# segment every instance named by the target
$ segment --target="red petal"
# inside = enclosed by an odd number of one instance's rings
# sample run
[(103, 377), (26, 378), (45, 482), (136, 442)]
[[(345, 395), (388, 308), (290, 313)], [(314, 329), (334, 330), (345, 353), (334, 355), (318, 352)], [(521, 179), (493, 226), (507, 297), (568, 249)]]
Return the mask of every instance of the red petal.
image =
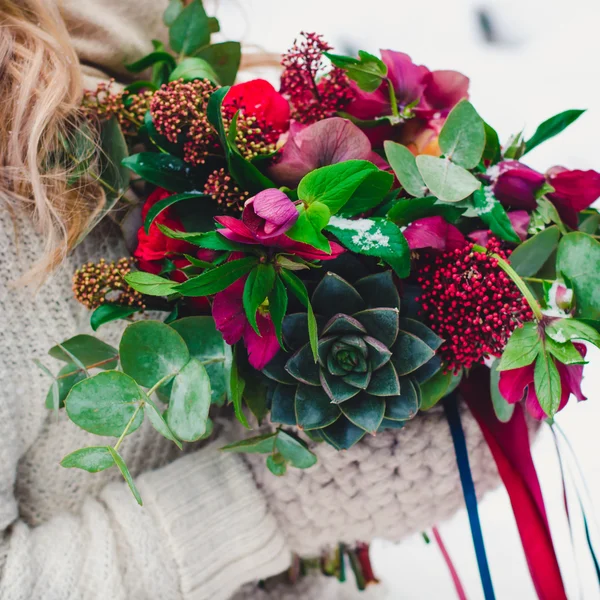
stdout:
[(247, 321), (243, 335), (245, 344), (248, 351), (248, 358), (249, 362), (255, 369), (260, 370), (264, 368), (273, 358), (277, 354), (279, 347), (273, 323), (270, 316), (266, 316), (259, 313), (257, 316), (257, 324), (262, 337), (259, 337)]
[(243, 307), (242, 297), (246, 278), (239, 280), (221, 292), (217, 293), (214, 298), (212, 309), (212, 314), (217, 330), (220, 331), (227, 344), (232, 345), (239, 341), (243, 336), (247, 321)]
[(499, 385), (499, 389), (500, 393), (508, 403), (513, 404), (522, 400), (524, 395), (525, 388), (529, 385), (533, 383), (534, 377), (534, 364), (519, 368), (500, 372)]

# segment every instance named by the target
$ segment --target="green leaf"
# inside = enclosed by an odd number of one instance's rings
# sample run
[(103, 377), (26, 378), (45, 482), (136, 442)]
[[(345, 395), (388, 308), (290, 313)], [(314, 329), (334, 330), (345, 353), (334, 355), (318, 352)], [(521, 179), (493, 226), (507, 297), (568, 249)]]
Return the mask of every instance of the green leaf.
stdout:
[(277, 430), (276, 432), (245, 439), (225, 446), (220, 449), (223, 451), (247, 453), (270, 454), (274, 451), (276, 439), (278, 434)]
[(163, 188), (167, 190), (179, 193), (187, 191), (194, 188), (194, 182), (190, 165), (179, 158), (170, 154), (151, 152), (142, 152), (123, 159), (121, 164), (135, 173), (150, 183)]
[(266, 463), (267, 467), (272, 474), (278, 476), (282, 476), (286, 473), (287, 469), (287, 463), (285, 459), (280, 453), (275, 453), (277, 454), (267, 456)]
[(169, 81), (177, 81), (181, 79), (185, 81), (191, 81), (201, 79), (207, 79), (217, 86), (221, 83), (217, 74), (209, 63), (202, 58), (196, 57), (189, 57), (182, 60), (172, 72), (169, 77)]
[(579, 225), (578, 230), (582, 232), (590, 235), (594, 235), (597, 231), (600, 224), (600, 214), (596, 213), (597, 214), (592, 214), (585, 218)]
[(215, 17), (209, 17), (208, 20), (209, 25), (209, 29), (211, 33), (218, 33), (221, 31), (220, 24), (217, 18)]
[(453, 223), (457, 221), (467, 208), (459, 208), (453, 205), (440, 202), (433, 196), (422, 198), (400, 199), (396, 200), (387, 214), (387, 218), (399, 226), (405, 226), (416, 220), (426, 217), (433, 216), (443, 216), (446, 221)]
[(560, 405), (561, 393), (561, 385), (560, 376), (554, 361), (550, 354), (543, 351), (538, 354), (535, 365), (534, 372), (534, 382), (536, 394), (541, 407), (549, 417), (553, 417)]
[(378, 206), (385, 199), (393, 184), (394, 180), (394, 176), (390, 173), (380, 170), (371, 170), (368, 175), (358, 187), (344, 206), (342, 211), (345, 216), (352, 216), (366, 212)]
[(449, 371), (445, 373), (440, 370), (432, 377), (420, 385), (421, 397), (421, 404), (420, 409), (425, 411), (428, 410), (434, 406), (448, 393), (451, 383), (455, 377), (452, 372)]
[(315, 454), (310, 451), (305, 443), (294, 436), (282, 430), (278, 430), (275, 446), (284, 459), (288, 461), (295, 467), (301, 469), (306, 469), (316, 464), (317, 458)]
[(167, 236), (173, 239), (179, 239), (202, 248), (220, 251), (248, 251), (248, 245), (240, 244), (230, 241), (216, 231), (212, 231), (201, 233), (191, 233), (175, 231), (159, 223), (158, 226), (159, 230)]
[(345, 162), (319, 168), (306, 175), (300, 182), (298, 188), (298, 197), (308, 204), (318, 201), (326, 205), (329, 209), (331, 214), (335, 214), (344, 207), (361, 185), (377, 168), (373, 163), (363, 160), (350, 160)]
[(297, 424), (301, 428), (305, 430), (320, 429), (333, 423), (340, 418), (341, 411), (338, 405), (332, 403), (330, 398), (321, 387), (301, 384), (297, 387), (294, 406)]
[(124, 276), (125, 281), (134, 289), (145, 295), (154, 296), (167, 296), (173, 294), (176, 290), (178, 283), (151, 273), (140, 271), (130, 273)]
[(537, 324), (534, 322), (527, 322), (522, 327), (514, 330), (504, 350), (499, 364), (497, 368), (498, 371), (510, 370), (523, 367), (532, 363), (543, 349), (542, 347)]
[(61, 368), (56, 379), (52, 384), (47, 394), (45, 404), (46, 408), (58, 410), (60, 408), (64, 407), (64, 402), (70, 391), (75, 384), (86, 378), (86, 374), (73, 363), (69, 363)]
[(498, 162), (502, 159), (501, 150), (501, 145), (499, 139), (498, 134), (488, 123), (484, 122), (485, 136), (486, 141), (482, 157), (483, 160), (489, 161), (493, 164)]
[(535, 275), (543, 266), (557, 247), (560, 236), (560, 232), (557, 226), (551, 226), (538, 233), (518, 246), (511, 254), (509, 261), (514, 270), (522, 277), (530, 277)]
[(373, 92), (380, 86), (387, 75), (388, 71), (387, 67), (381, 59), (364, 51), (360, 50), (358, 59), (350, 57), (324, 52), (324, 54), (336, 66), (344, 69), (347, 75), (352, 81), (356, 82), (361, 90), (368, 92)]
[(246, 316), (250, 324), (256, 333), (261, 336), (258, 326), (256, 314), (259, 307), (267, 298), (275, 283), (276, 273), (272, 264), (258, 264), (249, 274), (244, 287), (243, 296), (243, 304)]
[(357, 426), (372, 434), (376, 433), (384, 417), (386, 405), (384, 398), (379, 397), (360, 392), (359, 394), (339, 404), (339, 407), (345, 417)]
[(146, 397), (145, 406), (146, 413), (154, 429), (164, 437), (169, 440), (174, 442), (181, 451), (183, 448), (181, 443), (168, 425), (158, 408), (150, 398)]
[(581, 364), (586, 364), (585, 358), (580, 354), (571, 341), (560, 343), (556, 342), (552, 337), (548, 336), (545, 340), (545, 344), (548, 351), (560, 362), (566, 365)]
[(175, 69), (177, 65), (175, 58), (167, 52), (156, 51), (145, 56), (136, 62), (124, 65), (127, 70), (134, 73), (138, 73), (158, 63), (165, 63), (171, 69)]
[(90, 324), (93, 330), (97, 331), (100, 326), (107, 323), (115, 320), (124, 319), (140, 311), (140, 307), (111, 304), (104, 304), (99, 306), (95, 309), (90, 317)]
[(558, 319), (552, 321), (547, 325), (545, 330), (548, 336), (559, 344), (574, 340), (584, 340), (589, 342), (600, 348), (600, 333), (590, 326), (580, 321), (573, 319)]
[(187, 346), (182, 338), (172, 327), (158, 321), (139, 321), (128, 326), (123, 333), (120, 344), (120, 354), (123, 371), (132, 377), (139, 384), (149, 389), (162, 379), (172, 375), (176, 375), (188, 362), (190, 358)]
[(384, 142), (384, 147), (387, 160), (394, 171), (403, 188), (412, 196), (421, 198), (425, 196), (427, 192), (427, 187), (417, 167), (416, 158), (409, 149), (402, 145), (389, 140)]
[(108, 447), (100, 446), (98, 447), (88, 447), (77, 450), (69, 454), (63, 458), (60, 464), (66, 468), (77, 468), (82, 469), (91, 473), (95, 473), (109, 468), (115, 465), (114, 459)]
[(486, 137), (484, 123), (472, 104), (466, 100), (461, 100), (450, 112), (439, 135), (439, 145), (444, 155), (455, 164), (467, 169), (473, 169), (479, 164), (486, 145)]
[(230, 374), (230, 388), (231, 398), (234, 408), (235, 415), (239, 422), (246, 428), (250, 429), (250, 426), (244, 413), (242, 406), (243, 394), (245, 386), (245, 381), (239, 372), (236, 357), (236, 351), (234, 347), (233, 357)]
[(204, 436), (206, 431), (211, 401), (211, 390), (209, 376), (205, 368), (199, 360), (192, 358), (181, 370), (174, 380), (167, 412), (167, 421), (170, 428), (179, 439), (190, 442), (196, 441)]
[(204, 364), (210, 378), (212, 402), (221, 406), (226, 398), (229, 386), (232, 352), (231, 347), (225, 343), (220, 332), (216, 330), (214, 319), (210, 316), (196, 316), (183, 318), (173, 322), (169, 325), (178, 332), (186, 343), (191, 356)]
[(493, 406), (497, 419), (504, 423), (510, 421), (516, 405), (508, 403), (500, 393), (499, 388), (499, 383), (500, 373), (497, 369), (498, 365), (498, 358), (493, 363), (490, 370), (490, 392)]
[(306, 207), (302, 205), (298, 207), (299, 212), (299, 216), (295, 223), (285, 234), (293, 240), (305, 243), (324, 252), (331, 253), (331, 247), (328, 239), (321, 233), (322, 229), (326, 226), (330, 219), (331, 214), (329, 208), (318, 200)]
[(191, 55), (202, 47), (209, 44), (211, 35), (209, 20), (207, 15), (203, 7), (201, 0), (192, 0), (188, 6), (179, 14), (172, 24), (169, 31), (169, 39), (171, 48), (176, 52), (182, 55), (187, 56)]
[(198, 297), (211, 295), (219, 292), (225, 289), (239, 279), (250, 273), (258, 261), (258, 257), (246, 257), (239, 259), (230, 261), (212, 269), (206, 271), (200, 275), (191, 278), (175, 287), (174, 290), (184, 296)]
[(165, 26), (170, 27), (183, 10), (184, 6), (182, 0), (170, 0), (168, 6), (163, 14), (163, 22)]
[(274, 285), (268, 296), (269, 304), (269, 311), (280, 346), (284, 348), (282, 333), (282, 323), (287, 311), (288, 301), (288, 297), (286, 289), (280, 277), (275, 278)]
[(111, 447), (107, 447), (121, 473), (122, 474), (137, 502), (141, 507), (143, 504), (140, 494), (135, 485), (132, 477), (123, 459), (120, 455), (115, 449)]
[(386, 219), (380, 218), (350, 220), (333, 216), (326, 230), (331, 233), (347, 248), (353, 252), (370, 256), (379, 257), (392, 267), (399, 277), (407, 277), (410, 271), (410, 250), (407, 242), (401, 230), (393, 223)]
[(540, 124), (531, 138), (525, 142), (525, 153), (530, 151), (537, 146), (547, 140), (559, 134), (566, 128), (583, 114), (586, 110), (575, 109), (565, 111), (554, 116)]
[(495, 235), (504, 240), (518, 244), (522, 242), (514, 229), (503, 206), (494, 196), (491, 188), (487, 187), (476, 190), (473, 195), (473, 203), (477, 214)]
[(146, 233), (148, 233), (151, 225), (158, 215), (168, 208), (182, 201), (193, 199), (208, 199), (212, 197), (209, 195), (197, 192), (185, 192), (187, 193), (178, 194), (170, 196), (156, 203), (148, 210), (144, 223), (144, 229)]
[(141, 424), (143, 420), (143, 409), (137, 410), (143, 399), (142, 393), (135, 381), (124, 373), (116, 371), (106, 371), (78, 383), (71, 390), (65, 402), (66, 411), (70, 419), (81, 428), (96, 435), (118, 437), (122, 434), (130, 421), (135, 415), (135, 419), (128, 430), (128, 435), (136, 430)]
[(563, 237), (559, 243), (556, 264), (557, 271), (570, 281), (575, 294), (576, 316), (592, 320), (600, 320), (600, 294), (598, 290), (598, 284), (600, 280), (600, 242), (588, 235), (580, 232), (573, 232)]
[(115, 348), (96, 338), (90, 335), (80, 334), (63, 342), (62, 344), (55, 346), (49, 350), (49, 355), (56, 359), (68, 362), (72, 362), (72, 358), (65, 351), (75, 356), (87, 368), (98, 368), (106, 370), (115, 368), (118, 362), (118, 353)]
[(208, 46), (197, 51), (194, 56), (202, 58), (212, 66), (222, 85), (234, 85), (241, 60), (241, 43), (232, 41), (227, 41)]
[(449, 161), (450, 160), (427, 155), (418, 155), (416, 161), (419, 171), (426, 185), (436, 197), (443, 201), (450, 202), (457, 202), (469, 196), (480, 187), (480, 182), (469, 172), (463, 168)]
[(318, 327), (312, 306), (304, 283), (294, 274), (288, 270), (282, 269), (280, 275), (286, 286), (307, 309), (309, 341), (315, 363), (318, 361)]

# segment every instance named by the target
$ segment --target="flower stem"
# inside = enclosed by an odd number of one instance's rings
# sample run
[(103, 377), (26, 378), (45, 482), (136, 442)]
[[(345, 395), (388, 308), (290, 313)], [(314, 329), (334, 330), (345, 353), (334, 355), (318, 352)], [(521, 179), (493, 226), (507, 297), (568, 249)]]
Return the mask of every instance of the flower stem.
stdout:
[(132, 416), (126, 426), (121, 435), (114, 446), (114, 450), (117, 451), (122, 442), (124, 438), (127, 434), (133, 423), (138, 413), (145, 403), (143, 400), (138, 405)]
[(554, 281), (552, 280), (538, 278), (532, 277), (522, 277), (523, 280), (535, 283), (542, 283), (540, 284), (547, 283), (554, 283)]
[[(541, 311), (541, 307), (531, 291), (523, 280), (509, 264), (500, 256), (494, 253), (488, 253), (497, 260), (500, 267), (511, 279), (526, 299), (537, 321), (539, 322), (543, 320), (543, 315)], [(473, 246), (473, 250), (480, 253), (488, 254), (487, 249), (481, 245), (475, 244)]]
[(391, 105), (392, 115), (397, 118), (400, 118), (398, 107), (397, 100), (393, 84), (390, 78), (386, 77), (386, 81), (388, 85), (390, 103)]

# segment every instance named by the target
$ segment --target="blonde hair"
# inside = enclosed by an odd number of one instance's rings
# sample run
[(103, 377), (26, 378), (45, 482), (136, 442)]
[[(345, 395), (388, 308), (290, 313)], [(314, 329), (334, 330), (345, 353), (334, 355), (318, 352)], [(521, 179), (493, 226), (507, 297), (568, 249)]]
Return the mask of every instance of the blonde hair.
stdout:
[(13, 214), (24, 209), (31, 217), (44, 242), (44, 252), (29, 274), (29, 280), (42, 280), (47, 273), (61, 262), (67, 252), (75, 245), (88, 224), (106, 200), (99, 186), (91, 183), (79, 184), (75, 189), (68, 185), (69, 166), (56, 158), (64, 154), (65, 140), (69, 140), (80, 122), (79, 110), (82, 94), (82, 78), (79, 63), (63, 21), (54, 0), (0, 0), (0, 141), (0, 203)]

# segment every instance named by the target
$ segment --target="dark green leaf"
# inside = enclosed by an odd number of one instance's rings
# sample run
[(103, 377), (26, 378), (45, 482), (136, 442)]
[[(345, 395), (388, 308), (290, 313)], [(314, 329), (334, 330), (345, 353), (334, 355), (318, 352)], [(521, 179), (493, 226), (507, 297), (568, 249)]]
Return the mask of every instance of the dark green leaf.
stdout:
[(53, 383), (46, 397), (45, 406), (50, 409), (58, 409), (64, 407), (64, 402), (70, 391), (75, 384), (86, 378), (85, 373), (75, 365), (70, 363), (61, 368), (57, 377)]
[(405, 226), (418, 219), (431, 216), (443, 216), (445, 220), (452, 223), (456, 222), (467, 208), (459, 208), (450, 204), (442, 203), (432, 196), (423, 198), (400, 199), (395, 201), (388, 213), (386, 218), (400, 226)]
[(275, 453), (277, 454), (267, 456), (266, 463), (267, 467), (271, 473), (277, 476), (282, 476), (286, 473), (287, 469), (287, 463), (285, 459), (280, 453)]
[(190, 165), (179, 158), (170, 154), (151, 152), (142, 152), (126, 158), (122, 161), (123, 166), (129, 169), (146, 181), (170, 191), (179, 193), (194, 189), (194, 182)]
[(181, 336), (170, 326), (157, 321), (139, 321), (128, 326), (123, 333), (120, 344), (120, 354), (123, 371), (132, 377), (139, 384), (149, 389), (162, 379), (176, 374), (188, 363), (190, 356), (187, 346)]
[(219, 292), (225, 289), (239, 279), (250, 273), (257, 263), (258, 259), (255, 257), (247, 257), (230, 261), (212, 269), (206, 271), (200, 275), (191, 278), (175, 287), (174, 290), (184, 296), (199, 297), (211, 295)]
[(141, 506), (143, 505), (142, 499), (130, 473), (123, 459), (120, 455), (115, 449), (111, 447), (107, 447), (115, 463), (121, 472), (122, 475), (128, 485), (138, 504)]
[(360, 50), (358, 59), (351, 57), (333, 54), (328, 52), (324, 53), (331, 61), (334, 65), (345, 70), (348, 77), (357, 84), (360, 89), (367, 92), (374, 92), (382, 83), (388, 74), (388, 69), (385, 63), (379, 58), (364, 51)]
[(242, 408), (243, 402), (243, 396), (245, 385), (245, 381), (239, 372), (238, 365), (236, 359), (236, 351), (234, 347), (233, 357), (230, 374), (230, 387), (231, 399), (233, 404), (236, 417), (243, 426), (250, 429), (250, 426), (244, 413)]
[(269, 303), (269, 310), (280, 346), (284, 348), (282, 333), (282, 326), (283, 320), (287, 311), (288, 301), (288, 297), (286, 289), (280, 277), (276, 277), (273, 288), (269, 293), (268, 297)]
[(417, 167), (415, 156), (409, 149), (402, 145), (389, 140), (384, 142), (384, 147), (387, 159), (390, 165), (394, 171), (403, 188), (411, 195), (417, 197), (424, 197), (427, 192), (427, 188)]
[(455, 164), (466, 169), (475, 168), (480, 162), (486, 143), (486, 136), (483, 121), (472, 105), (466, 100), (461, 100), (450, 112), (443, 126), (439, 136), (439, 145), (444, 155)]
[(493, 407), (498, 420), (505, 423), (510, 421), (515, 408), (515, 404), (509, 404), (500, 393), (499, 388), (499, 381), (500, 373), (497, 369), (499, 363), (497, 359), (493, 363), (490, 370), (490, 390)]
[(134, 73), (138, 73), (158, 63), (164, 63), (170, 67), (170, 69), (174, 69), (177, 65), (175, 58), (167, 52), (152, 52), (136, 62), (124, 65), (127, 70)]
[(191, 55), (200, 48), (209, 44), (211, 35), (209, 20), (200, 0), (192, 0), (188, 6), (179, 14), (170, 27), (169, 36), (170, 45), (173, 50), (178, 53), (185, 56)]
[[(437, 404), (448, 392), (451, 383), (454, 377), (453, 373), (449, 371), (445, 373), (440, 370), (431, 378), (419, 386), (421, 393), (421, 410), (428, 410)], [(404, 386), (404, 380), (401, 385)]]
[(75, 356), (87, 368), (100, 368), (106, 370), (115, 368), (118, 362), (118, 353), (115, 348), (96, 338), (89, 335), (81, 334), (67, 340), (60, 344), (62, 348), (57, 345), (50, 349), (49, 354), (51, 357), (70, 363), (72, 359), (65, 351)]
[(550, 321), (545, 330), (548, 336), (558, 343), (563, 343), (574, 340), (584, 340), (589, 342), (600, 348), (600, 333), (590, 326), (580, 321), (573, 319), (559, 319)]
[(322, 430), (319, 431), (325, 441), (338, 450), (343, 450), (348, 449), (358, 442), (366, 433), (366, 431), (358, 427), (342, 416), (336, 422)]
[(560, 232), (557, 226), (551, 226), (538, 233), (518, 246), (512, 253), (510, 257), (510, 263), (514, 270), (522, 277), (530, 277), (535, 275), (542, 267), (557, 247), (560, 236)]
[(532, 137), (525, 142), (525, 152), (528, 152), (543, 142), (557, 135), (582, 115), (586, 110), (575, 109), (571, 109), (558, 114), (552, 117), (540, 124)]
[(477, 214), (493, 233), (501, 239), (517, 244), (521, 241), (514, 229), (503, 206), (494, 196), (491, 188), (486, 187), (476, 190), (473, 195), (473, 203)]
[(271, 399), (271, 413), (270, 417), (272, 422), (295, 426), (297, 423), (295, 413), (295, 386), (278, 383), (276, 386)]
[(269, 454), (274, 451), (277, 434), (277, 432), (267, 434), (246, 439), (225, 446), (220, 449), (224, 451), (250, 453)]
[(178, 194), (170, 196), (154, 204), (148, 211), (144, 223), (144, 228), (147, 234), (148, 233), (151, 225), (158, 215), (168, 208), (182, 201), (193, 199), (197, 199), (198, 200), (211, 198), (210, 195), (194, 192), (185, 192), (187, 193)]
[(511, 335), (502, 355), (501, 360), (497, 368), (498, 371), (510, 370), (520, 368), (531, 364), (542, 350), (541, 342), (537, 324), (534, 322), (529, 322), (524, 324), (522, 328), (515, 329)]
[(422, 340), (416, 336), (407, 332), (401, 331), (393, 348), (392, 361), (399, 376), (407, 375), (429, 361), (436, 353)]
[(317, 462), (317, 457), (310, 451), (305, 443), (294, 436), (282, 430), (278, 430), (275, 446), (284, 459), (290, 462), (295, 468), (305, 469), (309, 468)]
[(480, 187), (480, 183), (470, 172), (446, 159), (436, 157), (427, 155), (418, 155), (416, 161), (419, 171), (426, 185), (436, 197), (443, 201), (450, 202), (457, 202), (469, 196)]
[(69, 454), (63, 458), (60, 464), (66, 468), (77, 468), (85, 470), (91, 473), (95, 473), (112, 467), (115, 463), (113, 457), (108, 448), (109, 447), (88, 447), (77, 450)]
[(183, 10), (184, 6), (182, 0), (170, 0), (167, 8), (163, 14), (163, 21), (166, 27), (170, 27)]
[(353, 424), (373, 434), (376, 433), (384, 417), (386, 403), (384, 398), (375, 396), (362, 392), (355, 396), (338, 405), (342, 412)]
[(549, 417), (553, 417), (559, 408), (561, 396), (561, 385), (560, 376), (554, 361), (550, 354), (543, 351), (538, 354), (535, 364), (534, 373), (534, 382), (536, 394), (541, 407)]
[(169, 77), (169, 81), (177, 81), (181, 79), (185, 81), (191, 81), (201, 79), (207, 79), (217, 86), (221, 83), (216, 73), (210, 64), (202, 58), (194, 57), (189, 57), (182, 60), (172, 72)]
[(485, 136), (486, 142), (482, 157), (483, 160), (489, 161), (493, 164), (501, 160), (501, 146), (497, 132), (489, 124), (484, 121)]
[(85, 430), (97, 435), (117, 437), (121, 435), (132, 418), (136, 415), (134, 420), (128, 430), (128, 435), (136, 430), (141, 424), (143, 420), (143, 409), (137, 409), (143, 400), (142, 393), (135, 381), (124, 373), (116, 371), (107, 371), (81, 381), (72, 388), (65, 402), (66, 410), (69, 417), (76, 425)]
[(295, 407), (296, 419), (299, 427), (306, 430), (315, 429), (319, 429), (331, 424), (338, 419), (341, 413), (338, 405), (331, 403), (331, 399), (321, 388), (313, 386), (308, 386), (301, 384), (297, 387), (295, 401)]
[(600, 242), (588, 235), (580, 232), (573, 232), (563, 237), (559, 244), (556, 265), (557, 271), (570, 281), (575, 293), (576, 314), (580, 317), (593, 320), (600, 320), (600, 294), (598, 290), (598, 285), (600, 281)]
[(90, 324), (93, 330), (97, 331), (100, 326), (109, 322), (120, 319), (124, 319), (140, 311), (140, 307), (110, 304), (103, 304), (94, 310), (90, 318)]
[(171, 430), (181, 440), (191, 442), (197, 440), (205, 436), (211, 400), (211, 389), (209, 376), (205, 368), (199, 360), (192, 358), (181, 370), (174, 379), (167, 414), (167, 421)]
[(240, 244), (230, 241), (217, 231), (213, 231), (202, 233), (189, 233), (176, 231), (158, 223), (159, 230), (170, 238), (183, 240), (191, 244), (196, 245), (202, 248), (220, 251), (249, 251), (248, 245)]
[(134, 289), (145, 295), (154, 296), (167, 296), (173, 294), (178, 286), (177, 282), (172, 281), (151, 273), (141, 271), (130, 273), (124, 277), (125, 281)]
[(241, 46), (239, 42), (227, 41), (208, 46), (197, 51), (195, 55), (207, 61), (212, 66), (218, 77), (222, 85), (233, 85), (241, 62)]
[(600, 214), (596, 213), (588, 216), (581, 222), (578, 228), (579, 231), (592, 235), (596, 234), (597, 230), (600, 225)]

